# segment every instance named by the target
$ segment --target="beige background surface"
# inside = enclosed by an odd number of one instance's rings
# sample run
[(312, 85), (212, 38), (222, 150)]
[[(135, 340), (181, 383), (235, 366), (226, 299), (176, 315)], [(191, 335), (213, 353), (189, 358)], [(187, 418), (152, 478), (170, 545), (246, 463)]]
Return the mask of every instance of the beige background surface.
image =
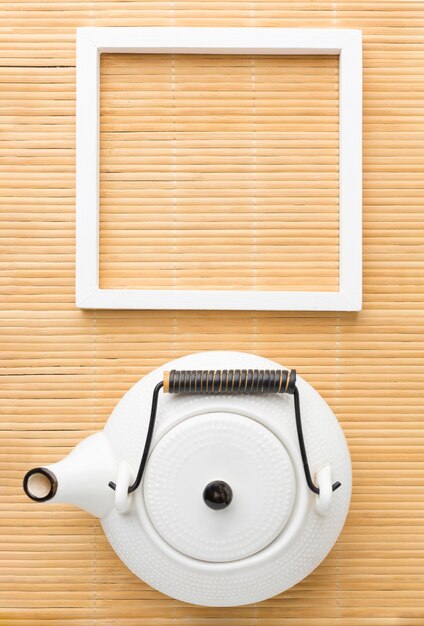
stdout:
[[(66, 625), (163, 626), (192, 624), (198, 626), (418, 626), (424, 623), (423, 415), (424, 237), (423, 227), (424, 69), (424, 3), (355, 1), (313, 2), (180, 1), (168, 2), (40, 2), (1, 3), (0, 10), (1, 167), (2, 263), (1, 505), (0, 510), (1, 551), (0, 624), (17, 626)], [(175, 25), (334, 27), (362, 28), (364, 35), (364, 310), (358, 314), (79, 311), (74, 307), (74, 233), (75, 27), (82, 25)], [(31, 465), (59, 460), (79, 439), (102, 427), (116, 401), (139, 377), (169, 358), (210, 348), (239, 349), (262, 354), (299, 370), (323, 395), (339, 417), (349, 441), (354, 471), (354, 495), (347, 525), (333, 552), (310, 577), (284, 595), (255, 606), (230, 609), (195, 608), (163, 597), (130, 574), (108, 546), (97, 520), (69, 507), (44, 508), (28, 501), (21, 492), (21, 477)]]
[(339, 146), (338, 137), (339, 92), (338, 56), (295, 56), (131, 55), (104, 54), (101, 70), (100, 284), (102, 288), (279, 290), (338, 291)]

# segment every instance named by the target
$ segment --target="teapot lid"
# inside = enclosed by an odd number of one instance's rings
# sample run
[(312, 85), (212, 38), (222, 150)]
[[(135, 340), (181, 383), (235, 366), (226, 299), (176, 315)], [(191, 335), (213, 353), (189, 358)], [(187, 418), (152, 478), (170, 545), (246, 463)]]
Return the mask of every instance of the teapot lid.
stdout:
[(268, 428), (254, 420), (236, 413), (218, 411), (196, 415), (179, 423), (164, 435), (152, 451), (144, 478), (143, 495), (147, 512), (152, 524), (161, 537), (176, 550), (190, 557), (210, 562), (228, 562), (243, 559), (262, 550), (280, 534), (292, 512), (296, 491), (295, 476), (290, 455), (282, 443)]

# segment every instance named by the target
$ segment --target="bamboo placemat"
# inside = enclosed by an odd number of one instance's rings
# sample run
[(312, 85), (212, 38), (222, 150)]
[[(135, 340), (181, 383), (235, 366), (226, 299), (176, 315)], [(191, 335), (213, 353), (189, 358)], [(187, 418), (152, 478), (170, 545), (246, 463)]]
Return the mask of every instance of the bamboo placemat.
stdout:
[[(188, 2), (59, 2), (40, 0), (0, 5), (1, 181), (2, 251), (2, 417), (0, 539), (1, 552), (0, 623), (6, 626), (58, 625), (181, 626), (421, 626), (424, 622), (423, 408), (424, 248), (423, 216), (424, 84), (424, 3), (389, 1), (258, 2), (209, 0)], [(362, 28), (364, 35), (364, 309), (359, 314), (147, 311), (78, 311), (74, 305), (74, 235), (75, 27), (81, 25), (174, 25), (333, 27)], [(341, 421), (349, 442), (354, 468), (354, 494), (348, 522), (334, 550), (310, 577), (283, 595), (256, 606), (227, 609), (211, 609), (187, 606), (162, 596), (130, 574), (108, 546), (97, 520), (66, 506), (43, 507), (27, 500), (21, 491), (21, 479), (27, 468), (59, 459), (83, 437), (102, 427), (117, 400), (140, 376), (169, 359), (195, 350), (240, 349), (264, 355), (296, 369), (324, 395)]]

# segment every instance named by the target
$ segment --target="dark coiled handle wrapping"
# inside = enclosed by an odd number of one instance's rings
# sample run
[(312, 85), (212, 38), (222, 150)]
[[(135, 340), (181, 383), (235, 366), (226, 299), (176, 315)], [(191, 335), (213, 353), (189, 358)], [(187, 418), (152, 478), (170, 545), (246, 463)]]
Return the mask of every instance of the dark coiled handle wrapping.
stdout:
[(208, 394), (227, 393), (231, 394), (280, 393), (286, 393), (293, 394), (296, 383), (296, 370), (270, 370), (236, 369), (234, 370), (173, 370), (164, 373), (164, 392), (173, 393), (191, 393)]

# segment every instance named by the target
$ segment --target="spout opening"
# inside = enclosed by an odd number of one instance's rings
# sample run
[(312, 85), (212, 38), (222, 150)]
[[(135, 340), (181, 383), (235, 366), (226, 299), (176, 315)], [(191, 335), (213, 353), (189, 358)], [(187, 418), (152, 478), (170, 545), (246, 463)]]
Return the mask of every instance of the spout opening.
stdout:
[(23, 488), (27, 496), (31, 499), (37, 502), (44, 502), (50, 500), (56, 494), (58, 482), (54, 473), (47, 469), (42, 467), (36, 467), (26, 473), (23, 482)]

